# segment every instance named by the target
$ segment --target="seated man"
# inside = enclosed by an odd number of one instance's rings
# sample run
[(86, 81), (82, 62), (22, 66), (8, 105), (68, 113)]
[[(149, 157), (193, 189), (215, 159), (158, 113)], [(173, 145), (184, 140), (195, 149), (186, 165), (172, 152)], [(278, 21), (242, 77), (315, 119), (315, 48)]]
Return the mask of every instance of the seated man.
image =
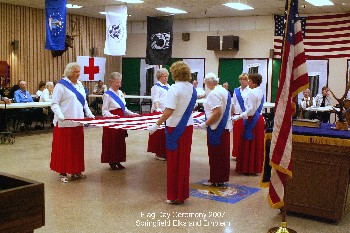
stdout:
[(310, 111), (306, 110), (306, 109), (315, 105), (313, 101), (314, 101), (314, 98), (312, 97), (310, 97), (310, 91), (311, 90), (307, 89), (303, 91), (303, 96), (305, 96), (301, 99), (300, 108), (300, 113), (299, 118), (306, 119), (314, 119), (316, 118), (316, 114), (314, 111)]
[(233, 96), (233, 91), (229, 89), (229, 85), (226, 81), (225, 83), (223, 83), (222, 87), (229, 91), (231, 96), (232, 98)]
[[(197, 99), (202, 99), (206, 97), (206, 93), (204, 89), (200, 87), (198, 87), (198, 81), (193, 79), (192, 84), (195, 88), (197, 92)], [(205, 112), (204, 111), (203, 104), (199, 103), (200, 104), (196, 103), (194, 110), (195, 111)]]
[[(7, 119), (5, 119), (5, 116), (8, 117), (4, 114), (6, 114), (4, 109), (0, 109), (0, 132), (5, 131), (7, 127), (6, 122), (7, 124)], [(0, 104), (10, 104), (11, 102), (11, 100), (6, 97), (2, 97), (4, 98), (0, 98)]]
[[(331, 97), (329, 93), (329, 88), (325, 86), (322, 88), (322, 92), (321, 94), (317, 94), (314, 99), (314, 106), (316, 107), (320, 107), (331, 106)], [(318, 112), (317, 115), (319, 120), (325, 123), (329, 122), (330, 118), (330, 112)]]
[[(34, 119), (35, 120), (41, 122), (43, 118), (42, 114), (43, 110), (42, 108), (24, 108), (19, 110), (21, 111), (19, 112), (20, 116), (23, 116), (25, 126), (29, 127), (32, 123)], [(27, 90), (27, 84), (26, 82), (22, 80), (19, 84), (19, 90), (15, 91), (14, 96), (14, 101), (17, 103), (23, 103), (34, 102), (30, 94)]]
[[(107, 90), (107, 86), (105, 85), (104, 84), (102, 80), (100, 80), (99, 79), (98, 84), (95, 85), (93, 90), (93, 94), (99, 95), (103, 95)], [(98, 112), (98, 104), (102, 104), (103, 102), (102, 98), (98, 97), (92, 101), (90, 105), (95, 111), (95, 113)]]

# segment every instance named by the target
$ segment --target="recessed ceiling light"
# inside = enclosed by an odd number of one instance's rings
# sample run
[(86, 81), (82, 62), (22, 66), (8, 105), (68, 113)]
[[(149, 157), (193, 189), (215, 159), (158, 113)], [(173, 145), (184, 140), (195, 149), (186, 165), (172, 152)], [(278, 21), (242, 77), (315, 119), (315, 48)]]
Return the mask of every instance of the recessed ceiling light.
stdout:
[(116, 0), (116, 1), (128, 3), (134, 4), (138, 3), (142, 3), (145, 1), (141, 0)]
[(250, 10), (254, 9), (254, 8), (245, 4), (241, 3), (230, 3), (232, 2), (228, 3), (222, 4), (228, 7), (233, 8), (237, 10)]
[(82, 6), (71, 4), (66, 4), (66, 8), (82, 8)]
[(335, 5), (329, 0), (304, 0), (315, 6), (320, 6), (331, 5)]
[(101, 14), (107, 14), (109, 12), (98, 12)]
[(156, 8), (157, 10), (173, 14), (183, 14), (188, 12), (179, 9), (168, 7), (163, 7), (161, 8)]

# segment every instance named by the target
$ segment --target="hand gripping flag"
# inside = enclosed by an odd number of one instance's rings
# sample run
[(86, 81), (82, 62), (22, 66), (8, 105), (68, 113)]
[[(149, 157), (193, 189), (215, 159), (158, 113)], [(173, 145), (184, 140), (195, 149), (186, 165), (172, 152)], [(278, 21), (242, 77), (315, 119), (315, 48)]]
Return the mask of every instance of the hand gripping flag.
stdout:
[(66, 0), (46, 0), (45, 4), (46, 16), (46, 45), (44, 49), (57, 51), (58, 50), (65, 50), (66, 46), (65, 47), (66, 35)]
[(106, 39), (105, 44), (104, 53), (108, 55), (117, 56), (126, 55), (126, 49), (127, 27), (127, 6), (106, 6), (105, 11), (107, 12), (106, 17)]
[[(278, 92), (276, 102), (274, 123), (270, 151), (270, 164), (273, 169), (269, 186), (269, 203), (274, 208), (281, 208), (284, 204), (284, 190), (287, 179), (292, 178), (292, 160), (291, 156), (292, 150), (292, 116), (295, 111), (295, 96), (301, 91), (307, 88), (309, 83), (307, 71), (301, 27), (300, 21), (298, 19), (298, 0), (287, 0), (286, 5), (287, 18), (284, 40), (281, 69)], [(264, 167), (264, 173), (266, 172)]]
[(173, 16), (163, 16), (161, 17), (147, 17), (147, 37), (146, 60), (147, 65), (165, 65), (169, 63), (172, 55), (173, 30)]

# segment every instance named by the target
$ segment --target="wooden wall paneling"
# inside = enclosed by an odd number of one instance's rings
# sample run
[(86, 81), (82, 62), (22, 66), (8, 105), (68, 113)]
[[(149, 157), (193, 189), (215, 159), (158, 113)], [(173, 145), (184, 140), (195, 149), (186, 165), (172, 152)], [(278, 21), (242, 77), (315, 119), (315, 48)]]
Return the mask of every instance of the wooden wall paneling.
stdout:
[[(0, 27), (3, 33), (0, 39), (0, 44), (1, 48), (0, 55), (0, 60), (7, 61), (10, 67), (11, 86), (18, 83), (18, 80), (25, 79), (28, 83), (28, 90), (32, 93), (36, 93), (39, 81), (50, 81), (59, 80), (62, 76), (65, 66), (70, 62), (76, 61), (76, 57), (80, 55), (89, 56), (91, 47), (97, 47), (97, 57), (106, 57), (106, 76), (113, 71), (121, 71), (121, 57), (109, 56), (104, 55), (105, 31), (105, 19), (90, 18), (85, 16), (72, 15), (68, 14), (67, 18), (76, 21), (76, 29), (80, 28), (80, 36), (75, 37), (74, 42), (74, 48), (69, 48), (62, 56), (54, 58), (49, 50), (45, 50), (46, 31), (45, 24), (45, 10), (26, 7), (2, 3), (0, 3)], [(20, 42), (19, 50), (13, 52), (10, 43), (15, 40)], [(89, 82), (86, 84), (91, 91), (96, 82)]]

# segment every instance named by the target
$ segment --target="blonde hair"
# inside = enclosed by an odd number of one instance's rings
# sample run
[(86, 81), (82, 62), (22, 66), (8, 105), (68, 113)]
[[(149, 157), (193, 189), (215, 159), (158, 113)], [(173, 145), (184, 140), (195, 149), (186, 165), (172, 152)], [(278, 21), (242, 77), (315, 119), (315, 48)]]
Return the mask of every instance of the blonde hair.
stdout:
[(243, 79), (248, 80), (249, 75), (246, 73), (241, 73), (243, 74), (239, 75), (239, 80)]
[(172, 79), (175, 81), (186, 81), (190, 82), (192, 79), (191, 75), (191, 71), (189, 67), (185, 62), (181, 61), (176, 61), (178, 62), (173, 63), (171, 67), (170, 66), (170, 70), (172, 74)]

